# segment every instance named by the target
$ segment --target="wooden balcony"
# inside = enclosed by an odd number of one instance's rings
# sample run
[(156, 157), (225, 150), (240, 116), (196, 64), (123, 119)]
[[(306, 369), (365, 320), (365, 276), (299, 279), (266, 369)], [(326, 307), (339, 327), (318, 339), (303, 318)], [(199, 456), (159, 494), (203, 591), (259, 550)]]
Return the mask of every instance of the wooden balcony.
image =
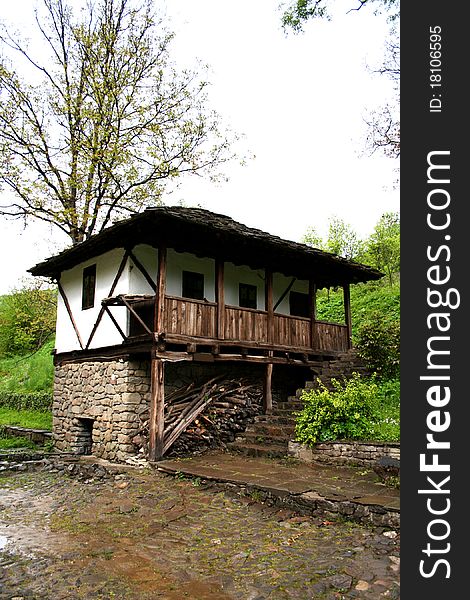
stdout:
[[(218, 314), (219, 309), (217, 303), (183, 298), (166, 295), (163, 314), (163, 335), (170, 341), (179, 341), (186, 343), (238, 343), (242, 346), (256, 346), (274, 350), (279, 349), (291, 349), (298, 352), (309, 352), (316, 351), (324, 353), (345, 351), (349, 348), (348, 329), (347, 325), (317, 321), (312, 322), (310, 319), (273, 313), (271, 317), (267, 311), (236, 307), (227, 305), (222, 307), (223, 315)], [(154, 299), (149, 297), (142, 299), (134, 297), (126, 301), (140, 318), (140, 323), (133, 314), (130, 320), (129, 335), (130, 339), (153, 331)]]

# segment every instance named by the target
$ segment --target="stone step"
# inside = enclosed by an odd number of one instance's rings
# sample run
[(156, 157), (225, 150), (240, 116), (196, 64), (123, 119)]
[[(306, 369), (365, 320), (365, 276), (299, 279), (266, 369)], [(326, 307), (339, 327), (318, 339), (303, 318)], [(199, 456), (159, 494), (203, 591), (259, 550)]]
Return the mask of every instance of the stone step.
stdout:
[(273, 425), (280, 424), (291, 425), (295, 424), (295, 417), (290, 413), (287, 412), (281, 415), (274, 414), (270, 415), (259, 415), (255, 417), (255, 423), (272, 423)]
[(230, 450), (238, 453), (256, 457), (282, 458), (288, 455), (287, 446), (278, 446), (272, 445), (268, 446), (260, 444), (253, 444), (238, 442), (233, 442), (227, 446)]
[(255, 445), (259, 444), (271, 447), (272, 446), (284, 446), (287, 450), (288, 443), (290, 439), (291, 435), (281, 434), (276, 435), (270, 434), (264, 434), (258, 431), (250, 432), (245, 431), (243, 435), (235, 439), (235, 442), (240, 442), (244, 444)]
[(264, 422), (256, 422), (250, 425), (246, 428), (245, 433), (257, 433), (260, 435), (272, 435), (277, 437), (281, 436), (285, 436), (290, 437), (293, 433), (295, 429), (295, 424), (291, 423), (285, 424), (273, 423), (269, 421)]

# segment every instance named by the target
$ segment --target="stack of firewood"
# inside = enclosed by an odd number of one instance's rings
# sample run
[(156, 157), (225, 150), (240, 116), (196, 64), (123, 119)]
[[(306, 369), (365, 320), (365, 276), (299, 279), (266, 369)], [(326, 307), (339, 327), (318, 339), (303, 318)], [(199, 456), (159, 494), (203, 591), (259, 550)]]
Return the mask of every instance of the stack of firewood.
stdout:
[[(219, 376), (199, 385), (191, 384), (184, 388), (168, 393), (165, 399), (165, 420), (164, 441), (165, 455), (172, 456), (185, 455), (218, 447), (224, 447), (227, 442), (233, 441), (238, 433), (244, 430), (262, 410), (262, 390), (260, 385), (247, 380), (227, 379)], [(148, 440), (148, 419), (143, 423), (138, 437), (142, 440)]]

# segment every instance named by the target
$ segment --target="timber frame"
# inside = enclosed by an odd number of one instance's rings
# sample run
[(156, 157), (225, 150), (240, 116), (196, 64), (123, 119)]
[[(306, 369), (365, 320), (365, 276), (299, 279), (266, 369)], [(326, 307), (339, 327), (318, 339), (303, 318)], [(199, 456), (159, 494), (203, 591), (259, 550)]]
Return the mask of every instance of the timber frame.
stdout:
[[(265, 365), (264, 389), (264, 411), (269, 414), (272, 409), (271, 384), (273, 365), (286, 364), (308, 367), (317, 365), (319, 360), (330, 359), (351, 348), (350, 284), (381, 278), (382, 274), (369, 267), (241, 225), (228, 217), (204, 210), (178, 207), (157, 207), (116, 224), (84, 242), (29, 269), (33, 275), (46, 276), (58, 282), (58, 289), (79, 344), (79, 350), (57, 353), (54, 358), (56, 364), (85, 361), (98, 357), (109, 358), (143, 355), (150, 359), (151, 389), (149, 432), (149, 459), (157, 461), (164, 453), (165, 424), (164, 365), (165, 361), (224, 362), (261, 363)], [(85, 261), (117, 248), (124, 248), (120, 263), (106, 297), (101, 299), (101, 306), (87, 340), (80, 332), (69, 301), (61, 283), (61, 273)], [(168, 249), (214, 260), (215, 301), (199, 300), (171, 295), (166, 290)], [(226, 262), (264, 271), (264, 311), (226, 304), (224, 274)], [(308, 281), (309, 298), (308, 317), (298, 317), (279, 313), (274, 310), (284, 297), (273, 299), (273, 272), (278, 272), (293, 279), (285, 291), (286, 295), (296, 278)], [(342, 287), (344, 302), (344, 324), (327, 323), (316, 319), (316, 291), (323, 287)], [(114, 294), (128, 260), (139, 270), (151, 290), (149, 294)], [(122, 343), (98, 348), (92, 347), (95, 335), (105, 315), (110, 319), (122, 339)], [(156, 277), (149, 272), (135, 254), (137, 244), (148, 244), (158, 252)], [(113, 312), (114, 307), (126, 307), (129, 329), (122, 328)]]

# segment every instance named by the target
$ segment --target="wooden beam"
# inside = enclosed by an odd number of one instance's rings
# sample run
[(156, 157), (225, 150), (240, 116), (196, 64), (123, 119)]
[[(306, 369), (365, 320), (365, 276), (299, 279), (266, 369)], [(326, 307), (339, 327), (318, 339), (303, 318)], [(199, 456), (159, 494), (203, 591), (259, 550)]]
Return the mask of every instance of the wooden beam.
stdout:
[(349, 284), (345, 284), (343, 287), (344, 311), (345, 317), (345, 321), (347, 329), (347, 341), (349, 350), (352, 346), (352, 324), (351, 317), (350, 294), (350, 288)]
[(84, 346), (78, 329), (72, 313), (70, 305), (68, 299), (62, 286), (59, 280), (58, 282), (58, 290), (66, 308), (69, 317), (76, 335), (81, 349), (83, 350)]
[(263, 412), (267, 415), (272, 414), (272, 382), (273, 364), (271, 363), (266, 364), (265, 373), (263, 395)]
[[(129, 254), (126, 249), (123, 256), (119, 267), (117, 272), (107, 296), (109, 298), (113, 296), (114, 291), (126, 265)], [(85, 347), (85, 349), (88, 349), (99, 325), (105, 311), (105, 307), (101, 306), (97, 319), (93, 327)]]
[(271, 270), (265, 269), (265, 309), (267, 313), (267, 336), (268, 344), (272, 344), (274, 339), (274, 320), (273, 297), (273, 274)]
[(164, 431), (164, 364), (162, 360), (156, 358), (152, 358), (151, 363), (151, 392), (149, 422), (149, 461), (155, 461), (161, 459), (163, 455)]
[(119, 324), (110, 310), (107, 305), (103, 305), (106, 313), (107, 313), (113, 323), (122, 337), (124, 341), (128, 340), (126, 335), (123, 331)]
[(134, 263), (141, 272), (144, 277), (151, 288), (155, 293), (156, 290), (156, 285), (155, 283), (148, 272), (132, 251), (133, 250), (129, 250), (129, 256)]
[(317, 288), (315, 283), (310, 278), (309, 283), (309, 306), (310, 328), (310, 345), (312, 349), (318, 347), (317, 331), (316, 324), (316, 296)]
[(166, 280), (167, 258), (167, 251), (165, 246), (159, 246), (158, 253), (158, 262), (157, 281), (155, 301), (155, 318), (154, 329), (157, 334), (163, 332), (164, 328), (165, 304)]
[(225, 307), (224, 284), (224, 263), (222, 259), (217, 259), (215, 264), (216, 272), (216, 287), (215, 292), (217, 307), (217, 311), (216, 334), (218, 339), (224, 339), (225, 329)]
[(297, 278), (293, 277), (291, 281), (288, 285), (284, 292), (281, 295), (275, 304), (273, 308), (273, 311), (277, 310), (276, 309), (284, 299), (291, 289)]

